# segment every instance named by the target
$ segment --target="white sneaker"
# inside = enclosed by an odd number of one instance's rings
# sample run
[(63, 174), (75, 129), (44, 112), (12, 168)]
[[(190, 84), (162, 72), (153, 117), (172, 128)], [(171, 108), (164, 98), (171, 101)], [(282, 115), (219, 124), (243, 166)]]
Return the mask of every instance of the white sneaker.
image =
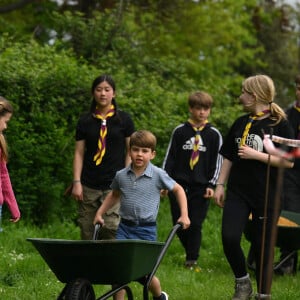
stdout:
[(162, 299), (167, 300), (169, 299), (167, 293), (163, 291), (162, 292), (161, 294), (164, 295), (164, 298)]

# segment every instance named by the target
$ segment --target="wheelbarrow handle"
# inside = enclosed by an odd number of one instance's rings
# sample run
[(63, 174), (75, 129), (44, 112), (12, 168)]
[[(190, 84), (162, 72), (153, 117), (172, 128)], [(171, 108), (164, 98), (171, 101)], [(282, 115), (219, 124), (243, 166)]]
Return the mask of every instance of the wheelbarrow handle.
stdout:
[(148, 295), (148, 291), (150, 283), (160, 264), (175, 235), (176, 233), (179, 229), (183, 229), (183, 224), (180, 222), (179, 222), (175, 224), (169, 234), (159, 255), (155, 265), (152, 271), (147, 278), (147, 280), (145, 284), (144, 283), (143, 295), (145, 300), (147, 300), (149, 299)]
[(178, 230), (182, 230), (183, 228), (183, 223), (179, 222), (175, 224), (169, 234), (165, 242), (165, 245), (166, 251), (172, 241), (175, 235)]
[(173, 230), (175, 229), (175, 233), (178, 229), (183, 229), (184, 228), (184, 224), (182, 222), (178, 222), (174, 225)]
[(95, 225), (93, 237), (93, 240), (97, 240), (99, 231), (102, 226), (102, 225), (98, 223), (96, 224)]

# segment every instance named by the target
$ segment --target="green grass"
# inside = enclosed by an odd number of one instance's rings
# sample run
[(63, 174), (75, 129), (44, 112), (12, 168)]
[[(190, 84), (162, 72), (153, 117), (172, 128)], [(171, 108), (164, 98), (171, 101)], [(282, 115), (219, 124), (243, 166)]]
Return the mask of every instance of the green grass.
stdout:
[[(74, 239), (79, 239), (79, 230), (74, 224), (70, 223), (48, 225), (43, 228), (28, 226), (22, 221), (14, 225), (5, 221), (3, 225), (5, 231), (0, 234), (0, 249), (1, 253), (0, 268), (0, 299), (11, 300), (52, 300), (57, 298), (64, 286), (54, 275), (40, 255), (26, 238), (31, 237)], [(230, 299), (233, 292), (234, 278), (223, 253), (220, 236), (221, 210), (212, 204), (207, 218), (204, 224), (202, 246), (199, 261), (200, 268), (199, 272), (183, 269), (184, 253), (177, 237), (174, 238), (156, 273), (161, 282), (163, 290), (167, 291), (171, 300), (199, 300)], [(300, 299), (300, 292), (299, 288), (300, 272), (293, 276), (273, 277), (272, 300), (291, 300)], [(158, 219), (159, 227), (159, 240), (164, 241), (172, 228), (168, 201), (163, 199)], [(136, 299), (142, 299), (142, 286), (133, 281), (130, 286)], [(110, 286), (98, 285), (93, 285), (97, 298), (109, 290)], [(243, 239), (243, 246), (247, 254), (249, 246), (248, 240)], [(255, 288), (254, 274), (250, 273)], [(100, 273), (101, 265), (98, 267)]]

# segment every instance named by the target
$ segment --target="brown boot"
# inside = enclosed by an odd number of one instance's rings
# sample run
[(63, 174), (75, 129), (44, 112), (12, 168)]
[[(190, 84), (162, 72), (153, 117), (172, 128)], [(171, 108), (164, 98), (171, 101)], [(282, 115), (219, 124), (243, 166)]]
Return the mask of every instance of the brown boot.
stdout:
[(240, 279), (239, 278), (235, 280), (235, 292), (233, 296), (232, 300), (248, 300), (251, 298), (252, 294), (252, 286), (251, 281), (248, 274), (248, 276), (247, 277)]

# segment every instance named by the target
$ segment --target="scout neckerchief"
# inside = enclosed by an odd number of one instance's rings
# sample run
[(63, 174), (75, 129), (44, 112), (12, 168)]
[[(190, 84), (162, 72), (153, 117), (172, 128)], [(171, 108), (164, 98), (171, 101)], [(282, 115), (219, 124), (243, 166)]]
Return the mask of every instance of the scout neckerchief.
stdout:
[(253, 116), (254, 115), (250, 115), (247, 123), (244, 130), (241, 141), (240, 142), (240, 146), (246, 145), (245, 144), (245, 142), (250, 129), (252, 125), (253, 121), (260, 117), (264, 116), (269, 113), (270, 113), (270, 110), (264, 110)]
[(195, 132), (196, 133), (195, 136), (193, 147), (193, 149), (190, 160), (190, 167), (192, 171), (194, 168), (194, 167), (199, 160), (199, 151), (198, 147), (200, 140), (200, 133), (204, 128), (208, 122), (208, 120), (205, 120), (198, 128), (190, 118), (188, 121), (191, 125)]
[(102, 121), (100, 131), (100, 133), (98, 143), (98, 148), (97, 152), (94, 156), (94, 161), (96, 161), (96, 165), (98, 165), (101, 163), (106, 150), (106, 145), (107, 125), (107, 119), (111, 117), (115, 114), (115, 109), (114, 105), (111, 105), (110, 109), (108, 111), (105, 116), (101, 115), (100, 110), (99, 112), (99, 108), (97, 105), (96, 107), (94, 115), (95, 118), (103, 120)]

